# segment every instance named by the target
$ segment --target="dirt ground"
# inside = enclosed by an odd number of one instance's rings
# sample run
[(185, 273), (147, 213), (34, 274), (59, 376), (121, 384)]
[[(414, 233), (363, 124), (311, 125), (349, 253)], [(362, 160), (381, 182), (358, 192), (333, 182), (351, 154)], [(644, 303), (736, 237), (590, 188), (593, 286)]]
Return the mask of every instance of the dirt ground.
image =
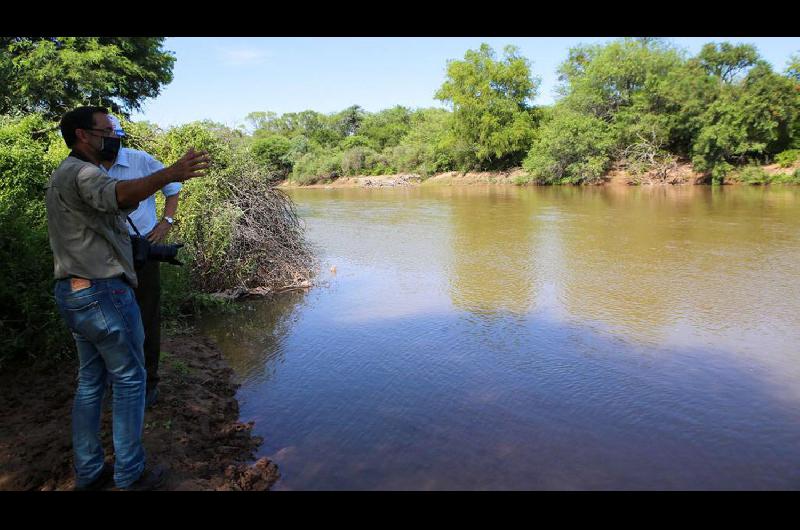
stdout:
[[(168, 469), (162, 490), (268, 490), (280, 476), (277, 467), (265, 457), (253, 463), (253, 454), (263, 440), (251, 435), (252, 423), (244, 424), (238, 421), (239, 412), (233, 373), (216, 347), (209, 339), (193, 336), (173, 336), (162, 341), (160, 394), (158, 402), (145, 415), (144, 442), (148, 463), (161, 464)], [(74, 473), (72, 468), (71, 411), (78, 365), (73, 359), (45, 366), (6, 366), (0, 374), (0, 490), (70, 490), (74, 485)], [(107, 462), (113, 462), (110, 406), (104, 410), (101, 431)]]

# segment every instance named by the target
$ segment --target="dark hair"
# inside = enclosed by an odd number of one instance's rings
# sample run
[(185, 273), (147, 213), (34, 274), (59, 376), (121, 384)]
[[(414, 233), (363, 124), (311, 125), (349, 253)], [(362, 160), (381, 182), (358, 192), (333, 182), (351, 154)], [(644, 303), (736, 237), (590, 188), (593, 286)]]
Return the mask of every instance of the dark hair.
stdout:
[(109, 114), (108, 108), (96, 106), (84, 106), (73, 109), (64, 114), (60, 122), (60, 128), (62, 136), (67, 146), (71, 148), (74, 144), (76, 140), (75, 129), (91, 129), (94, 127), (93, 116), (96, 113)]

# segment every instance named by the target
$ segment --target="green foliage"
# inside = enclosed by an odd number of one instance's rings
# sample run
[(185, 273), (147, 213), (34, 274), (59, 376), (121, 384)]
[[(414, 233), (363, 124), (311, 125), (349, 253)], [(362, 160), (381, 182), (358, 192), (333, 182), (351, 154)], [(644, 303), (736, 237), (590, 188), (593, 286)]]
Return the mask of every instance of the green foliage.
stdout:
[(507, 46), (504, 50), (504, 59), (497, 61), (493, 49), (485, 43), (477, 50), (467, 50), (463, 61), (449, 61), (447, 68), (447, 79), (434, 97), (453, 106), (453, 119), (450, 126), (452, 135), (467, 146), (461, 153), (463, 169), (495, 169), (520, 162), (530, 146), (535, 126), (529, 103), (535, 95), (538, 82), (531, 77), (529, 61), (520, 55), (517, 47)]
[(162, 86), (172, 81), (172, 70), (175, 60), (173, 54), (162, 49), (164, 38), (139, 37), (1, 37), (0, 42), (0, 114), (40, 112), (50, 119), (56, 119), (69, 109), (82, 105), (91, 104), (107, 106), (117, 111), (139, 110), (144, 99), (157, 96)]
[(735, 179), (740, 182), (753, 185), (762, 185), (770, 183), (770, 175), (761, 167), (755, 165), (751, 165), (745, 167), (736, 173)]
[(455, 168), (454, 152), (451, 148), (452, 143), (451, 126), (452, 114), (443, 109), (430, 108), (417, 111), (413, 113), (408, 134), (404, 136), (398, 145), (391, 149), (389, 158), (398, 171), (419, 174), (426, 178), (437, 172), (449, 171)]
[(13, 356), (24, 354), (36, 357), (41, 353), (66, 353), (70, 351), (72, 341), (57, 312), (52, 293), (53, 262), (49, 246), (44, 199), (44, 188), (51, 173), (66, 154), (66, 148), (50, 122), (46, 121), (41, 115), (30, 115), (23, 118), (0, 117), (0, 261), (3, 265), (4, 280), (0, 284), (0, 363)]
[(792, 166), (796, 162), (800, 159), (800, 149), (790, 149), (781, 152), (776, 155), (775, 160), (781, 167), (787, 168)]
[(599, 181), (608, 168), (611, 161), (611, 150), (614, 144), (610, 128), (606, 122), (594, 116), (573, 111), (563, 107), (558, 107), (549, 120), (543, 124), (528, 156), (522, 164), (533, 182), (545, 184), (575, 183), (593, 183)]
[(786, 75), (800, 84), (800, 54), (790, 56), (787, 66), (786, 71)]
[(341, 171), (342, 151), (334, 148), (324, 147), (313, 143), (309, 145), (308, 150), (296, 159), (294, 165), (291, 177), (293, 181), (301, 185), (312, 184), (322, 180), (335, 178), (341, 175)]
[(412, 113), (409, 109), (401, 106), (396, 106), (373, 114), (369, 114), (364, 117), (359, 130), (359, 134), (367, 140), (369, 146), (377, 151), (381, 151), (388, 147), (393, 147), (399, 144), (408, 133), (411, 127)]
[(748, 69), (756, 64), (760, 59), (757, 51), (754, 46), (747, 44), (734, 45), (727, 42), (721, 43), (709, 43), (704, 45), (696, 59), (698, 63), (707, 73), (725, 83), (731, 83)]
[(800, 184), (800, 169), (795, 170), (793, 173), (773, 174), (773, 175), (768, 174), (764, 168), (756, 165), (749, 165), (731, 174), (731, 178), (741, 183), (753, 185), (782, 184)]
[(792, 81), (783, 76), (775, 74), (767, 64), (759, 63), (750, 70), (741, 82), (721, 88), (719, 97), (708, 108), (702, 116), (703, 125), (698, 134), (692, 149), (692, 160), (697, 170), (709, 172), (714, 182), (721, 182), (729, 170), (750, 160), (765, 159), (790, 147), (792, 133), (800, 116), (800, 101)]
[[(800, 96), (795, 82), (788, 77), (775, 74), (751, 45), (707, 44), (695, 58), (686, 60), (682, 53), (656, 39), (622, 39), (603, 45), (575, 47), (559, 70), (563, 99), (552, 110), (556, 115), (568, 111), (600, 119), (592, 126), (580, 127), (574, 152), (564, 148), (565, 143), (556, 141), (558, 134), (543, 124), (537, 140), (526, 161), (526, 168), (541, 181), (560, 181), (558, 176), (547, 177), (545, 172), (548, 167), (557, 173), (575, 162), (575, 156), (592, 171), (606, 167), (605, 156), (617, 161), (644, 138), (663, 156), (691, 157), (695, 169), (708, 174), (713, 182), (720, 183), (731, 170), (751, 161), (764, 161), (793, 145), (800, 131)], [(603, 138), (602, 148), (583, 152), (587, 144), (580, 139), (591, 133), (587, 127), (597, 127), (596, 135)], [(575, 121), (574, 118), (555, 118)], [(562, 164), (555, 164), (563, 156)]]
[(288, 138), (278, 135), (260, 137), (254, 140), (251, 147), (252, 154), (257, 162), (261, 164), (266, 171), (275, 175), (280, 178), (285, 178), (292, 169), (293, 163), (291, 156), (292, 147), (292, 142)]
[(795, 185), (800, 184), (800, 167), (793, 172), (789, 173), (779, 174), (773, 175), (770, 181), (770, 184), (793, 184)]

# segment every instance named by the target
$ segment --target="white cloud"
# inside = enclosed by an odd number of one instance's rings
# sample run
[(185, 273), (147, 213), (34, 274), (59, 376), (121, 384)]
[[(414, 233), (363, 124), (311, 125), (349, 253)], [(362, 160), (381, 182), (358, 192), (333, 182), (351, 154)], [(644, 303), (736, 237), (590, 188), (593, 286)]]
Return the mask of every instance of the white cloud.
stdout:
[(269, 51), (257, 49), (258, 48), (239, 48), (235, 49), (219, 49), (220, 56), (227, 63), (238, 66), (247, 65), (261, 64), (264, 60), (272, 55)]

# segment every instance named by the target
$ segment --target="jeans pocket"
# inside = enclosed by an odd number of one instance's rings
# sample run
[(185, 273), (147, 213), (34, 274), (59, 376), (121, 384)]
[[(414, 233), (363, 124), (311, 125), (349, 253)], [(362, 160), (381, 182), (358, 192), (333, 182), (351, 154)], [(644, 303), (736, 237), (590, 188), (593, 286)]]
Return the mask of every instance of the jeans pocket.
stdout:
[(72, 330), (78, 333), (91, 342), (96, 343), (109, 334), (109, 329), (99, 301), (93, 301), (84, 306), (76, 308), (65, 308), (65, 313), (67, 316), (69, 325)]

